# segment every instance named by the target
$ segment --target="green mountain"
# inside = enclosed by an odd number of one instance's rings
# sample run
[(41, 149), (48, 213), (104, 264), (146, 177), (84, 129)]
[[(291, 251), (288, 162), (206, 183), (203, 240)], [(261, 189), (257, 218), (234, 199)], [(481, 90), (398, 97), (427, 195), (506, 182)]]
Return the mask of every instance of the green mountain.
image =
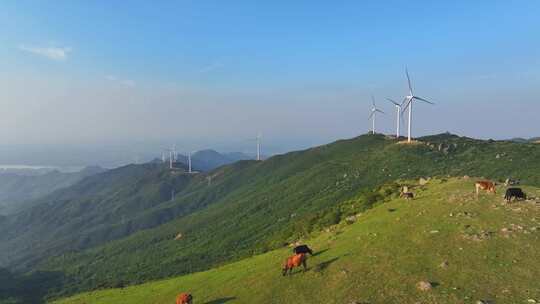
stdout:
[[(196, 152), (191, 156), (192, 160), (192, 164), (193, 170), (204, 171), (209, 171), (225, 165), (233, 163), (242, 160), (249, 160), (253, 158), (245, 154), (239, 152), (225, 153), (220, 153), (214, 150), (208, 149), (200, 150)], [(184, 155), (178, 155), (178, 161), (184, 164), (188, 164), (188, 157)]]
[[(530, 185), (540, 185), (540, 145), (523, 143), (483, 141), (446, 134), (421, 138), (416, 144), (402, 144), (382, 135), (366, 135), (302, 151), (276, 156), (262, 162), (242, 161), (202, 174), (189, 175), (182, 171), (170, 171), (162, 166), (153, 164), (127, 166), (88, 178), (69, 188), (53, 193), (36, 206), (0, 222), (0, 230), (9, 232), (0, 237), (0, 263), (12, 269), (25, 271), (35, 269), (63, 274), (63, 282), (55, 294), (67, 294), (83, 290), (127, 285), (199, 271), (281, 247), (369, 208), (384, 197), (397, 191), (394, 180), (438, 176), (482, 176), (503, 180), (510, 176)], [(173, 188), (176, 196), (170, 199)]]
[[(285, 248), (252, 257), (207, 271), (120, 289), (106, 289), (83, 294), (54, 302), (60, 304), (154, 303), (159, 304), (173, 303), (177, 294), (185, 291), (193, 293), (195, 303), (322, 303), (535, 303), (540, 300), (539, 275), (540, 252), (534, 249), (540, 248), (540, 201), (521, 202), (506, 205), (498, 195), (482, 194), (478, 199), (471, 191), (472, 179), (431, 179), (425, 187), (411, 182), (416, 199), (408, 201), (392, 195), (376, 203), (373, 208), (315, 235), (306, 241), (315, 251), (315, 256), (307, 258), (308, 271), (303, 273), (297, 268), (290, 277), (283, 277), (280, 270), (285, 259), (292, 254), (290, 248)], [(540, 187), (524, 187), (529, 196), (540, 196)], [(419, 282), (424, 282), (426, 290), (418, 289)]]
[(75, 184), (84, 178), (105, 171), (104, 169), (97, 167), (88, 167), (78, 172), (68, 173), (61, 172), (56, 170), (42, 174), (31, 175), (27, 174), (9, 173), (0, 173), (0, 214), (11, 214), (28, 207), (32, 205), (32, 201), (43, 196), (62, 188), (68, 187)]

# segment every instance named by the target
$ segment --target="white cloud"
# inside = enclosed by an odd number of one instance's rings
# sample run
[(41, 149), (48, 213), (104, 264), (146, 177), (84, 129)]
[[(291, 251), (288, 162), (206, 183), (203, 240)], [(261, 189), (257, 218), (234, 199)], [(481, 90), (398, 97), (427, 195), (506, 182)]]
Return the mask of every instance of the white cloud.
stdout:
[(115, 81), (119, 79), (115, 76), (113, 75), (108, 75), (104, 77), (106, 78), (106, 79), (111, 81)]
[(58, 61), (62, 61), (68, 58), (68, 54), (72, 51), (72, 47), (32, 47), (23, 45), (19, 45), (19, 49), (25, 52), (45, 57), (52, 60)]

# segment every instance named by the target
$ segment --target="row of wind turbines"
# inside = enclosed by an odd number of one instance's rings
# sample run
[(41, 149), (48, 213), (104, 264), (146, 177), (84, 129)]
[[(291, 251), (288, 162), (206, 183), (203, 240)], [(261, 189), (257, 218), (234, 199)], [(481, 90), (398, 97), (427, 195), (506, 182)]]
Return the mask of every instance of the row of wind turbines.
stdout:
[[(418, 96), (413, 93), (410, 76), (407, 67), (405, 71), (407, 79), (409, 92), (400, 104), (391, 98), (385, 98), (395, 106), (396, 110), (396, 138), (400, 139), (400, 129), (402, 116), (408, 109), (407, 142), (412, 142), (411, 130), (412, 128), (412, 109), (415, 101), (419, 101), (433, 105), (434, 103), (424, 98)], [(162, 162), (165, 163), (168, 161), (170, 170), (175, 170), (174, 164), (178, 161), (178, 153), (175, 145), (170, 149), (166, 149), (162, 154)], [(376, 106), (374, 96), (371, 96), (372, 102), (371, 114), (368, 119), (372, 119), (372, 133), (376, 134), (376, 119), (377, 113), (386, 114)], [(261, 144), (262, 136), (259, 132), (254, 139), (250, 139), (249, 141), (256, 141), (256, 160), (261, 161)], [(188, 160), (188, 173), (199, 173), (192, 170), (192, 156), (196, 151), (190, 151), (187, 156)], [(168, 160), (166, 157), (166, 151), (169, 155)]]
[[(173, 147), (162, 152), (162, 163), (166, 163), (168, 161), (169, 165), (169, 169), (175, 169), (174, 165), (178, 160), (178, 152), (174, 144)], [(255, 139), (251, 139), (250, 141), (256, 141), (256, 160), (259, 161), (261, 160), (261, 143), (262, 137), (261, 133), (258, 133)], [(191, 174), (194, 173), (198, 173), (198, 171), (192, 171), (192, 154), (198, 152), (196, 149), (195, 151), (191, 151), (187, 153), (188, 169), (187, 173)], [(167, 160), (166, 153), (168, 151), (169, 156)]]
[[(408, 131), (407, 142), (411, 142), (412, 111), (414, 101), (421, 101), (430, 104), (434, 105), (434, 103), (416, 95), (414, 95), (409, 74), (407, 67), (405, 71), (408, 83), (409, 94), (405, 96), (401, 104), (389, 98), (385, 98), (394, 105), (396, 109), (397, 122), (396, 123), (396, 138), (399, 139), (400, 137), (400, 132), (401, 118), (404, 112), (408, 109), (408, 126), (407, 124)], [(377, 113), (385, 114), (383, 111), (376, 107), (375, 102), (374, 96), (370, 96), (372, 97), (372, 104), (371, 113), (368, 119), (372, 119), (372, 133), (375, 134), (376, 130), (375, 125)]]

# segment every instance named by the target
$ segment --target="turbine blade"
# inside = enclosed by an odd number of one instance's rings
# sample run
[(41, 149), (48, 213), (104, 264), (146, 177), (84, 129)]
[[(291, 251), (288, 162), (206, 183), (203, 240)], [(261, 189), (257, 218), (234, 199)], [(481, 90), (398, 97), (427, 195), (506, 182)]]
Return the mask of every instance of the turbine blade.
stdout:
[(375, 108), (375, 99), (373, 95), (371, 95), (372, 103), (372, 104)]
[(403, 107), (407, 101), (407, 97), (405, 97), (402, 102), (400, 106)]
[(397, 102), (389, 98), (385, 98), (392, 103), (397, 106), (400, 106)]
[(368, 119), (369, 121), (371, 119), (375, 112), (376, 111), (372, 111)]
[(413, 98), (424, 102), (430, 104), (434, 105), (434, 103), (422, 98), (414, 96)]
[(407, 67), (406, 68), (406, 74), (408, 82), (409, 91), (411, 96), (413, 95), (412, 93), (412, 89), (411, 82)]
[(383, 114), (387, 114), (381, 110), (377, 109), (374, 111), (379, 112)]
[(406, 104), (402, 105), (402, 109), (401, 113), (403, 114), (407, 109), (411, 103), (413, 99), (414, 98), (406, 98), (404, 101), (405, 103)]

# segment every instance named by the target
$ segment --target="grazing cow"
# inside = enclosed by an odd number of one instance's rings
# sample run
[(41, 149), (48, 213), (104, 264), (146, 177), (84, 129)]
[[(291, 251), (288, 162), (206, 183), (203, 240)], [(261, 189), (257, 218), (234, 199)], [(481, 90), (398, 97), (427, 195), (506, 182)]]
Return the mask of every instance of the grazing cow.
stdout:
[(302, 265), (305, 272), (307, 270), (306, 259), (306, 255), (303, 253), (299, 253), (301, 254), (296, 254), (288, 258), (287, 259), (285, 263), (284, 267), (282, 271), (282, 275), (285, 276), (289, 271), (289, 275), (293, 273), (292, 272), (293, 268), (298, 267)]
[(493, 182), (489, 181), (479, 181), (475, 183), (476, 194), (478, 195), (480, 191), (480, 190), (484, 190), (488, 192), (490, 192), (496, 194), (496, 190), (495, 185)]
[(400, 197), (407, 199), (405, 200), (410, 200), (414, 198), (414, 194), (411, 192), (402, 192), (400, 195)]
[(505, 181), (505, 186), (508, 186), (519, 185), (519, 180), (516, 180), (508, 178)]
[(192, 302), (193, 298), (191, 294), (187, 293), (182, 293), (178, 295), (176, 299), (176, 304), (192, 304)]
[(521, 188), (508, 188), (506, 191), (505, 196), (506, 197), (504, 197), (507, 202), (510, 202), (514, 197), (516, 200), (521, 199), (525, 200), (526, 199), (526, 195), (522, 190)]
[(312, 257), (313, 255), (313, 251), (306, 245), (300, 245), (298, 246), (297, 246), (293, 249), (293, 253), (297, 254), (304, 253), (302, 254), (307, 254), (309, 253)]

